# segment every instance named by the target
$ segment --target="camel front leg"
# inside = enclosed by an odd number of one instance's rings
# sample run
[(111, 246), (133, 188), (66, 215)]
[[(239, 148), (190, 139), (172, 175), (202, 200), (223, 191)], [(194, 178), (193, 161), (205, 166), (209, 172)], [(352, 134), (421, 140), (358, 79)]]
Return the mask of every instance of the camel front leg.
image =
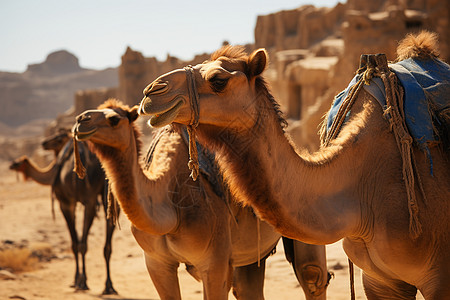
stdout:
[(291, 263), (298, 281), (302, 287), (307, 300), (326, 300), (326, 291), (331, 275), (327, 270), (326, 261), (326, 253), (325, 246), (321, 245), (311, 245), (294, 240), (282, 237), (287, 260)]
[(231, 287), (233, 275), (233, 267), (230, 260), (222, 259), (219, 255), (219, 257), (212, 258), (216, 261), (209, 261), (209, 263), (203, 267), (199, 267), (200, 272), (203, 284), (204, 296), (204, 300), (227, 300), (229, 291)]
[(169, 263), (160, 261), (155, 259), (151, 257), (145, 252), (145, 260), (147, 269), (149, 274), (161, 300), (181, 300), (181, 295), (178, 278), (177, 271), (179, 264), (178, 262)]
[[(112, 237), (115, 229), (115, 225), (112, 219), (107, 219), (107, 205), (106, 194), (102, 197), (106, 223), (106, 238), (104, 248), (104, 255), (106, 266), (106, 276), (107, 276), (105, 284), (105, 288), (102, 294), (104, 295), (117, 294), (117, 291), (114, 289), (110, 275), (110, 259), (112, 251)], [(119, 212), (117, 212), (118, 217)]]
[(246, 266), (236, 267), (233, 273), (233, 294), (237, 300), (264, 300), (264, 281), (265, 269), (266, 257), (260, 261), (260, 266), (258, 266), (258, 262)]

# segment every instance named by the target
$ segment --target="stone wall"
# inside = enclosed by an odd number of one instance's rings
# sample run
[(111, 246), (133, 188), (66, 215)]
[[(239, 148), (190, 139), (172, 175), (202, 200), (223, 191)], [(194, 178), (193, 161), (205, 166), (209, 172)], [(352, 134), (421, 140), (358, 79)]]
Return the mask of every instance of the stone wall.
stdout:
[(106, 100), (110, 98), (118, 98), (118, 88), (100, 88), (102, 89), (86, 90), (78, 91), (75, 95), (74, 113), (77, 115), (89, 109), (94, 109), (104, 102)]
[(286, 10), (263, 16), (258, 16), (255, 29), (255, 47), (265, 47), (270, 53), (283, 50), (294, 49), (306, 49), (329, 36), (335, 34), (338, 30), (337, 26), (341, 23), (345, 13), (345, 6), (339, 3), (333, 8), (317, 8), (311, 5), (303, 6), (293, 10)]

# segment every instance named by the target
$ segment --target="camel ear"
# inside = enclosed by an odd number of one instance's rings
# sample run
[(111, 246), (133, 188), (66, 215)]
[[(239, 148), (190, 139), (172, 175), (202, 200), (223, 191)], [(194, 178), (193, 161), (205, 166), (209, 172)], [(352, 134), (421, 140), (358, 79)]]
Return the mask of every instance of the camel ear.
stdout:
[(261, 48), (257, 50), (256, 50), (250, 55), (248, 59), (249, 75), (250, 78), (256, 76), (260, 75), (265, 69), (267, 65), (268, 61), (268, 55), (265, 49)]
[(140, 106), (136, 105), (131, 108), (131, 109), (128, 113), (128, 118), (130, 123), (134, 122), (139, 116), (138, 111), (139, 111), (139, 107)]

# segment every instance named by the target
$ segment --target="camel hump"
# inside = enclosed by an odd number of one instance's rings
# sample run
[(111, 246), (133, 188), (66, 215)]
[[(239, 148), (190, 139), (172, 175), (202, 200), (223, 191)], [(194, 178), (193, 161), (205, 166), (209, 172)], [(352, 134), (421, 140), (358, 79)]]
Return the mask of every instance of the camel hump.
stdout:
[(438, 42), (438, 35), (435, 33), (427, 31), (422, 31), (417, 34), (408, 34), (403, 40), (399, 42), (397, 49), (397, 61), (405, 60), (406, 59), (411, 58), (430, 59), (439, 57)]

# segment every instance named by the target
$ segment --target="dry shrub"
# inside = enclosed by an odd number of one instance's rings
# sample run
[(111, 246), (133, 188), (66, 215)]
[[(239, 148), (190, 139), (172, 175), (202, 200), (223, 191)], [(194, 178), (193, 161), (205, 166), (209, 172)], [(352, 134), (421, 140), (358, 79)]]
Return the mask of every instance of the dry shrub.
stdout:
[(20, 272), (31, 271), (37, 268), (39, 260), (37, 257), (33, 257), (30, 249), (26, 248), (13, 248), (9, 249), (5, 249), (0, 251), (0, 269), (6, 269), (13, 272)]

